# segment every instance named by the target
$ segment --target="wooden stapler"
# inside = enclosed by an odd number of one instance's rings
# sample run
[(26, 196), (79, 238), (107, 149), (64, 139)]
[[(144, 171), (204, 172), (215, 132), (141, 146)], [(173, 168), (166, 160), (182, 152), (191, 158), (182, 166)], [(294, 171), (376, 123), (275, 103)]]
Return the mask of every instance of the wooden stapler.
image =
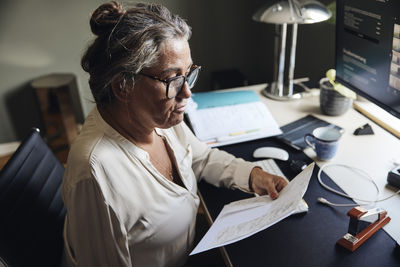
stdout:
[(387, 212), (380, 208), (375, 208), (368, 210), (361, 207), (356, 207), (352, 209), (346, 214), (350, 217), (348, 231), (337, 243), (342, 246), (351, 251), (354, 251), (370, 237), (381, 228), (389, 222), (391, 218), (387, 216)]

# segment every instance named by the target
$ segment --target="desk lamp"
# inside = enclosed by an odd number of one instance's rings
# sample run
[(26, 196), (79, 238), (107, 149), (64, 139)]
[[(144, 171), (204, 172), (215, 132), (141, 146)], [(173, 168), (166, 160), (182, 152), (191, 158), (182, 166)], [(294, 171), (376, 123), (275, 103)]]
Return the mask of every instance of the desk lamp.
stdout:
[[(274, 69), (274, 73), (273, 82), (266, 87), (263, 91), (263, 95), (276, 100), (285, 100), (298, 99), (302, 97), (301, 92), (294, 92), (294, 85), (295, 83), (293, 79), (294, 73), (298, 24), (310, 24), (324, 21), (330, 18), (332, 14), (324, 5), (317, 1), (311, 0), (283, 0), (275, 2), (273, 5), (268, 4), (258, 9), (252, 19), (259, 22), (275, 24), (275, 30)], [(286, 40), (288, 24), (292, 25), (292, 36), (290, 52), (289, 66), (287, 80), (284, 78), (285, 64)]]

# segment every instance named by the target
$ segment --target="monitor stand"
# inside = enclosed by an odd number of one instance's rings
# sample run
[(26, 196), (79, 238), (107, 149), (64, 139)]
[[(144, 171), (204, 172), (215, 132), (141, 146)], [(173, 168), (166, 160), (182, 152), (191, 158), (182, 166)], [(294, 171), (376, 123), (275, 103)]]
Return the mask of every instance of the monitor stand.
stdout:
[(388, 131), (400, 139), (400, 119), (392, 115), (383, 109), (376, 105), (366, 100), (361, 101), (355, 101), (353, 104), (354, 109), (355, 109)]

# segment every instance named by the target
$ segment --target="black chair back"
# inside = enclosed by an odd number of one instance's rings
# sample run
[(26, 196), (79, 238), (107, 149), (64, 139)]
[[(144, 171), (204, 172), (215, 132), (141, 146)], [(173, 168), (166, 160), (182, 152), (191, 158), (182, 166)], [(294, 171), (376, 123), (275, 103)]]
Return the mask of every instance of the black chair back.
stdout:
[(41, 137), (38, 129), (33, 129), (29, 135), (21, 144), (0, 173), (0, 256), (11, 266), (58, 266), (61, 262), (61, 258), (63, 247), (63, 240), (62, 233), (66, 211), (61, 196), (61, 185), (64, 168)]

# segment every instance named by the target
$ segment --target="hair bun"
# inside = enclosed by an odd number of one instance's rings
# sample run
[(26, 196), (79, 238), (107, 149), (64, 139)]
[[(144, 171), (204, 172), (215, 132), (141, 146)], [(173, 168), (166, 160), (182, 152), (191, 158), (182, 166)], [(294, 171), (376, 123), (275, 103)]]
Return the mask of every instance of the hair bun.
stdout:
[(94, 34), (99, 36), (105, 34), (109, 34), (114, 27), (125, 13), (125, 11), (120, 3), (114, 1), (111, 2), (105, 3), (98, 7), (93, 13), (91, 17), (90, 22), (91, 30)]

